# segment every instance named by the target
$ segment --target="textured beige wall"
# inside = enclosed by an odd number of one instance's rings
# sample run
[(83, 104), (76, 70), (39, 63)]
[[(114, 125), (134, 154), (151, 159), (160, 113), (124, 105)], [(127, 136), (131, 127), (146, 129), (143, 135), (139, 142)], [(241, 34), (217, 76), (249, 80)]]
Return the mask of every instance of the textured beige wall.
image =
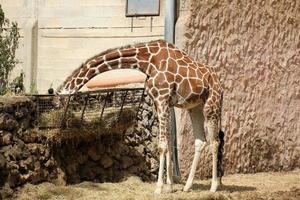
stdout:
[[(73, 70), (88, 58), (106, 49), (126, 45), (130, 43), (147, 41), (164, 38), (164, 32), (165, 0), (161, 0), (160, 16), (153, 17), (153, 26), (151, 31), (150, 26), (150, 18), (146, 17), (134, 18), (133, 23), (134, 29), (131, 33), (131, 18), (126, 18), (125, 14), (126, 0), (113, 0), (109, 1), (105, 0), (0, 0), (0, 2), (8, 18), (19, 23), (23, 38), (23, 28), (30, 18), (35, 18), (38, 20), (37, 71), (37, 82), (38, 90), (42, 93), (46, 92), (52, 82), (55, 89), (69, 74)], [(25, 58), (24, 43), (22, 40), (18, 55), (18, 57), (22, 62)], [(21, 64), (18, 69), (21, 70), (22, 66)]]
[[(184, 36), (180, 39), (185, 42), (184, 48), (200, 62), (215, 66), (220, 76), (225, 90), (222, 123), (225, 134), (225, 155), (224, 159), (225, 173), (250, 173), (264, 171), (291, 170), (300, 167), (300, 28), (300, 2), (296, 0), (274, 1), (269, 0), (243, 1), (235, 0), (231, 1), (219, 0), (203, 1), (191, 0), (189, 19), (186, 23)], [(180, 119), (181, 123), (180, 162), (183, 175), (186, 176), (190, 166), (194, 150), (190, 124), (187, 114), (183, 112)], [(210, 176), (211, 166), (210, 153), (206, 147), (201, 158), (199, 169), (197, 174), (199, 178)]]

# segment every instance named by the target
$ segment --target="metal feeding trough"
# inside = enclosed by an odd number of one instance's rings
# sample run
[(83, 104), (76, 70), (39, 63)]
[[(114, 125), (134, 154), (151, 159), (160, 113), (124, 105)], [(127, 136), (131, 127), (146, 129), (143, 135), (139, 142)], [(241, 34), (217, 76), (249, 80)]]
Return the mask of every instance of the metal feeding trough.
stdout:
[(103, 122), (103, 116), (108, 113), (116, 115), (119, 120), (126, 109), (135, 110), (136, 119), (138, 111), (142, 104), (145, 93), (144, 88), (115, 88), (113, 89), (103, 89), (85, 92), (81, 92), (69, 95), (33, 95), (32, 98), (36, 103), (38, 124), (39, 129), (65, 129), (84, 126), (94, 126)]

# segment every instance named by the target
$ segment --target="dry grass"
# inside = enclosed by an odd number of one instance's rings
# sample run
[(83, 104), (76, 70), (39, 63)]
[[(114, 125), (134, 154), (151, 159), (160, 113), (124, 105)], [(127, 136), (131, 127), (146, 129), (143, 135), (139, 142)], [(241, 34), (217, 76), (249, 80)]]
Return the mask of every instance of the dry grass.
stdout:
[(159, 196), (155, 196), (153, 193), (155, 187), (155, 183), (148, 183), (142, 182), (138, 177), (130, 177), (119, 183), (103, 183), (83, 182), (79, 184), (64, 186), (58, 186), (48, 183), (44, 183), (37, 185), (28, 184), (21, 188), (16, 195), (16, 199), (21, 200), (49, 199), (54, 200), (61, 200), (65, 199), (70, 200), (74, 199), (85, 200), (95, 199), (104, 200), (122, 200), (137, 199), (148, 200), (157, 199), (168, 200), (172, 199), (181, 200), (221, 200), (234, 199), (238, 200), (251, 199), (276, 199), (296, 200), (300, 199), (300, 171), (273, 173), (262, 173), (242, 175), (244, 174), (231, 175), (224, 177), (223, 182), (224, 185), (222, 190), (216, 193), (211, 193), (208, 191), (210, 186), (210, 181), (206, 180), (196, 180), (191, 192), (185, 193), (181, 191), (183, 184), (176, 184), (174, 188), (176, 192), (169, 194), (163, 194)]
[[(48, 141), (52, 144), (59, 144), (65, 141), (70, 141), (74, 142), (79, 141), (88, 141), (93, 140), (101, 135), (115, 133), (123, 134), (121, 133), (128, 128), (133, 125), (136, 112), (135, 108), (129, 107), (124, 107), (122, 113), (122, 117), (119, 118), (120, 109), (112, 108), (107, 108), (104, 113), (101, 122), (99, 117), (95, 117), (88, 119), (84, 119), (83, 123), (81, 123), (81, 112), (77, 113), (73, 112), (68, 114), (67, 126), (68, 128), (63, 130), (57, 129), (50, 129), (40, 130), (40, 134), (46, 136)], [(63, 110), (54, 110), (46, 113), (42, 113), (40, 119), (40, 123), (43, 127), (49, 124), (60, 124), (63, 117)]]

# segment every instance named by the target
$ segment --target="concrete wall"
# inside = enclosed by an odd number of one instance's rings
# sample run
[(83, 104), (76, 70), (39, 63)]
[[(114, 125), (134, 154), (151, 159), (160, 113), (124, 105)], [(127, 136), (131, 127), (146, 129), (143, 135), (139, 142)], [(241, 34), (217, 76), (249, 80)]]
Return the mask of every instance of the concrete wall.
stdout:
[[(116, 47), (136, 42), (140, 42), (163, 38), (164, 32), (164, 21), (165, 1), (161, 0), (161, 15), (157, 17), (153, 17), (153, 24), (152, 31), (150, 27), (151, 18), (147, 17), (134, 18), (133, 23), (133, 31), (131, 31), (131, 18), (126, 18), (125, 15), (126, 0), (113, 0), (111, 1), (101, 0), (10, 0), (0, 0), (0, 2), (7, 17), (12, 21), (17, 21), (21, 29), (20, 31), (22, 37), (18, 54), (18, 57), (22, 63), (18, 66), (17, 73), (23, 68), (28, 71), (27, 79), (30, 76), (29, 65), (36, 65), (36, 70), (34, 70), (32, 79), (36, 82), (38, 90), (43, 94), (53, 82), (54, 89), (68, 76), (71, 71), (77, 67), (88, 58), (100, 52), (109, 48)], [(30, 33), (24, 35), (24, 28), (28, 27), (29, 20), (37, 20), (37, 31)], [(30, 48), (35, 48), (29, 37), (34, 37), (37, 43), (36, 51), (34, 51), (32, 59), (28, 53)], [(31, 36), (36, 33), (37, 37)]]
[[(191, 0), (188, 15), (175, 30), (180, 34), (176, 42), (182, 45), (198, 61), (215, 67), (219, 74), (224, 88), (224, 102), (222, 120), (222, 125), (225, 132), (225, 155), (224, 159), (225, 173), (250, 173), (264, 171), (290, 170), (300, 167), (300, 85), (300, 14), (300, 2), (295, 0), (279, 1), (264, 0), (248, 1), (237, 1), (213, 0), (209, 1)], [(182, 112), (180, 122), (180, 164), (184, 177), (188, 173), (194, 151), (190, 120), (186, 112)], [(203, 177), (209, 177), (211, 172), (211, 156), (207, 146), (203, 153), (197, 175)]]

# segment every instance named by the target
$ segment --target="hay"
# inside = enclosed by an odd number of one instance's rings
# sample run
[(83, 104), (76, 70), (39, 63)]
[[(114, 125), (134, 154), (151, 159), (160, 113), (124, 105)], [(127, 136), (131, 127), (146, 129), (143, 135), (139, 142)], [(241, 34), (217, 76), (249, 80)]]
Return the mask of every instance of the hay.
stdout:
[(155, 183), (142, 182), (138, 177), (130, 177), (122, 182), (118, 183), (104, 183), (84, 182), (77, 184), (65, 186), (58, 186), (49, 183), (45, 183), (38, 185), (34, 185), (28, 184), (16, 193), (16, 200), (35, 199), (47, 199), (51, 200), (58, 199), (73, 199), (86, 200), (90, 199), (101, 200), (127, 200), (129, 199), (144, 200), (160, 199), (167, 200), (224, 200), (231, 199), (236, 200), (245, 199), (249, 200), (264, 199), (272, 199), (276, 200), (283, 199), (288, 199), (295, 200), (300, 198), (300, 179), (299, 181), (300, 171), (292, 171), (294, 172), (261, 173), (243, 175), (245, 174), (240, 174), (225, 176), (223, 180), (224, 186), (222, 190), (215, 193), (209, 192), (210, 184), (210, 180), (195, 180), (192, 192), (182, 192), (183, 185), (177, 184), (174, 186), (175, 192), (170, 194), (163, 194), (159, 196), (155, 196), (153, 192), (155, 188)]
[[(81, 112), (71, 112), (67, 113), (66, 124), (66, 128), (62, 128), (50, 129), (41, 130), (40, 133), (47, 138), (48, 143), (53, 145), (60, 144), (66, 142), (77, 143), (81, 141), (91, 141), (99, 138), (103, 135), (116, 134), (121, 134), (127, 129), (133, 125), (136, 113), (136, 109), (132, 107), (124, 107), (120, 119), (119, 116), (120, 109), (112, 107), (111, 108), (107, 108), (103, 114), (101, 121), (100, 116), (96, 117), (86, 118), (81, 122)], [(64, 110), (51, 110), (50, 112), (42, 113), (39, 122), (41, 126), (54, 125), (61, 125), (64, 114)]]
[(50, 111), (41, 113), (39, 117), (39, 126), (44, 127), (58, 125), (62, 124), (61, 123), (61, 119), (62, 119), (64, 115), (64, 111), (62, 110), (52, 110)]

